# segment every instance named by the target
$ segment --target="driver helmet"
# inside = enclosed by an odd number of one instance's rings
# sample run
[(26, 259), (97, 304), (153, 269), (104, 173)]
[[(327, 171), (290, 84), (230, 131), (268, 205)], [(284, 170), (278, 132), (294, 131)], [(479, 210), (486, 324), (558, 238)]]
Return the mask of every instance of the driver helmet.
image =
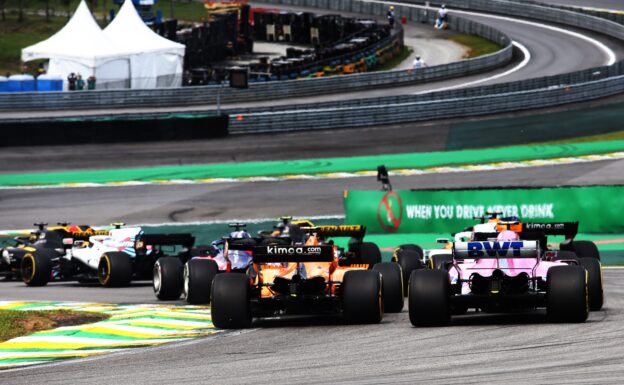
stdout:
[(237, 231), (235, 231), (230, 233), (230, 238), (239, 239), (244, 239), (251, 238), (250, 234), (247, 231), (241, 230)]
[(519, 237), (517, 233), (513, 231), (509, 230), (504, 230), (499, 233), (497, 237), (497, 241), (518, 241)]

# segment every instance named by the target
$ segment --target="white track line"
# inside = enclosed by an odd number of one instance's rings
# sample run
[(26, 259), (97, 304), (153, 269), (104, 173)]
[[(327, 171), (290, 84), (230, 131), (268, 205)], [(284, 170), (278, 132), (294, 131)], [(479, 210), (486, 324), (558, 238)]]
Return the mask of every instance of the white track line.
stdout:
[(513, 40), (512, 44), (519, 49), (520, 49), (524, 57), (522, 61), (516, 66), (506, 71), (489, 77), (476, 80), (452, 86), (445, 87), (418, 92), (413, 94), (415, 95), (461, 88), (478, 84), (503, 77), (511, 75), (513, 73), (518, 71), (528, 65), (531, 59), (531, 55), (528, 49), (523, 45)]
[(474, 12), (464, 11), (452, 9), (451, 12), (456, 13), (489, 18), (507, 21), (538, 27), (561, 33), (586, 41), (600, 49), (605, 54), (606, 58), (605, 65), (609, 66), (614, 64), (617, 60), (614, 51), (600, 41), (586, 35), (573, 31), (562, 28), (527, 20), (495, 15)]
[[(450, 13), (469, 15), (507, 21), (546, 29), (568, 35), (586, 41), (600, 49), (605, 54), (606, 58), (605, 65), (610, 66), (616, 62), (616, 56), (613, 50), (601, 42), (595, 39), (583, 34), (562, 28), (527, 20), (476, 12), (465, 11), (454, 9), (450, 9)], [(413, 94), (421, 94), (459, 88), (473, 85), (500, 78), (511, 74), (518, 71), (527, 65), (531, 57), (529, 50), (524, 46), (515, 41), (511, 42), (522, 51), (525, 58), (520, 64), (513, 68), (500, 74), (453, 86), (431, 90), (421, 91)], [(361, 0), (365, 2), (414, 8), (431, 10), (432, 8), (419, 5), (393, 2), (370, 0)]]

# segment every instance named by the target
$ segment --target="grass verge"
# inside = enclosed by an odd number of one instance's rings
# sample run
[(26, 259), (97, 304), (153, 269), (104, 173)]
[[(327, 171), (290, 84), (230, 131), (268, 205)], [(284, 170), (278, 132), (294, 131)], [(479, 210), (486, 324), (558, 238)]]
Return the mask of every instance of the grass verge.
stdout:
[(394, 69), (400, 65), (412, 54), (413, 50), (410, 47), (404, 46), (400, 54), (396, 56), (391, 60), (385, 63), (381, 66), (374, 71), (388, 71)]
[(472, 58), (481, 56), (493, 53), (498, 51), (503, 48), (499, 45), (489, 40), (483, 38), (476, 35), (454, 35), (449, 37), (449, 39), (468, 48), (467, 52), (464, 56), (464, 58)]
[(27, 335), (42, 330), (48, 330), (64, 326), (80, 325), (100, 321), (110, 317), (106, 314), (87, 312), (80, 312), (65, 310), (37, 311), (0, 310), (0, 342), (21, 336)]
[(624, 139), (624, 131), (611, 132), (612, 133), (589, 136), (586, 136), (561, 140), (547, 142), (541, 143), (546, 145), (549, 144), (558, 144), (577, 143), (581, 143), (603, 141), (620, 140)]

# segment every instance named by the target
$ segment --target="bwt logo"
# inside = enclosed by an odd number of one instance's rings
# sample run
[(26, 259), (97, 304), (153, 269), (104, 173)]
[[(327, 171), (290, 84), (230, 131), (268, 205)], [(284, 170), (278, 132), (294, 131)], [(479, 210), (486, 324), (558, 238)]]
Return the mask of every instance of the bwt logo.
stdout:
[(304, 254), (320, 254), (322, 249), (319, 247), (289, 247), (271, 246), (267, 246), (267, 254), (280, 255)]
[(476, 258), (482, 257), (486, 255), (492, 257), (500, 256), (502, 257), (507, 255), (509, 250), (513, 249), (513, 256), (517, 257), (521, 256), (520, 249), (524, 246), (524, 242), (520, 241), (514, 241), (510, 242), (469, 242), (467, 246), (469, 257)]

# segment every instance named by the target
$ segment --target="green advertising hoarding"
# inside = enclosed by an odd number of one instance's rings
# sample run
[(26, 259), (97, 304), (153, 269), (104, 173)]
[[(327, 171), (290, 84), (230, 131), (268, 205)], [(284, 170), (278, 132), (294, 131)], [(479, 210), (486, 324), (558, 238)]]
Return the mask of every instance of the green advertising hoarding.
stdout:
[(427, 190), (368, 191), (353, 190), (345, 192), (345, 223), (365, 225), (370, 233), (388, 233), (457, 232), (476, 223), (474, 217), (482, 216), (487, 212), (502, 212), (504, 216), (516, 216), (525, 221), (543, 222), (560, 221), (579, 221), (581, 232), (611, 233), (624, 231), (624, 186), (590, 186), (580, 187), (515, 189)]

